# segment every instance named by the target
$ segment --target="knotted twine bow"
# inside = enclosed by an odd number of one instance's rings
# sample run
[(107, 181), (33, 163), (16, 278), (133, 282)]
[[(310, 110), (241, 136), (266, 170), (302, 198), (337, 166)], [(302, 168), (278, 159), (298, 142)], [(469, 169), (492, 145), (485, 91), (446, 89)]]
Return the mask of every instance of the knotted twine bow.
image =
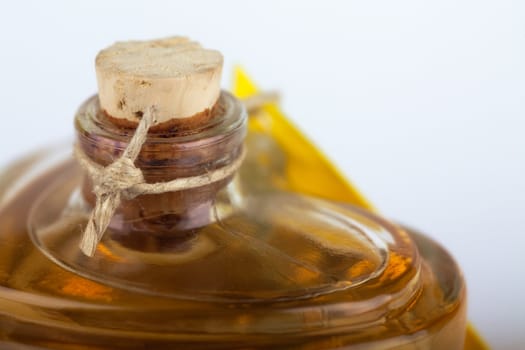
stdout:
[(134, 134), (120, 158), (106, 168), (94, 162), (86, 155), (78, 144), (75, 147), (74, 153), (81, 166), (86, 170), (93, 183), (93, 192), (96, 197), (95, 206), (90, 215), (80, 243), (80, 249), (86, 256), (93, 256), (97, 247), (122, 199), (131, 199), (144, 194), (156, 194), (194, 188), (222, 180), (232, 175), (239, 167), (244, 157), (244, 151), (230, 164), (201, 175), (176, 179), (171, 181), (151, 184), (145, 182), (142, 171), (135, 167), (134, 163), (139, 154), (146, 139), (149, 128), (155, 124), (155, 110), (153, 107), (146, 110)]

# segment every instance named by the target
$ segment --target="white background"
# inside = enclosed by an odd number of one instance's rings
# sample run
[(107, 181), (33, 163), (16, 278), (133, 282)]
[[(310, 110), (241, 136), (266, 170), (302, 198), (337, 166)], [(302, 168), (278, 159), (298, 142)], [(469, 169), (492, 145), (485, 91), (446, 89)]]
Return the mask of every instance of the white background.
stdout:
[[(263, 88), (280, 90), (284, 95), (283, 108), (290, 116), (339, 166), (385, 215), (424, 230), (448, 247), (463, 267), (469, 285), (470, 317), (495, 349), (521, 349), (525, 346), (525, 155), (525, 1), (497, 0), (492, 1), (426, 0), (313, 2), (301, 1), (99, 1), (11, 1), (3, 3), (0, 11), (0, 165), (34, 148), (72, 136), (72, 118), (77, 106), (96, 89), (93, 61), (98, 50), (118, 40), (152, 38), (178, 34), (191, 36), (209, 47), (220, 49), (226, 57), (226, 73), (230, 71), (233, 63), (242, 63)], [(225, 87), (230, 82), (225, 73)]]

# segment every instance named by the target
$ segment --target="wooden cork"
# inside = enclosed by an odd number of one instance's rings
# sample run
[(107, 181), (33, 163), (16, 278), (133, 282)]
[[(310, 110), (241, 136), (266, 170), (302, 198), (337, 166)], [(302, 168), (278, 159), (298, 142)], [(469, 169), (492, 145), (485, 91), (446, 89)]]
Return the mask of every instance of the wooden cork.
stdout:
[(123, 126), (136, 126), (147, 108), (155, 105), (157, 124), (166, 124), (182, 122), (188, 118), (210, 114), (219, 97), (223, 58), (220, 52), (203, 48), (200, 44), (183, 37), (172, 37), (158, 40), (118, 42), (100, 52), (96, 58), (96, 70), (100, 105), (111, 120)]

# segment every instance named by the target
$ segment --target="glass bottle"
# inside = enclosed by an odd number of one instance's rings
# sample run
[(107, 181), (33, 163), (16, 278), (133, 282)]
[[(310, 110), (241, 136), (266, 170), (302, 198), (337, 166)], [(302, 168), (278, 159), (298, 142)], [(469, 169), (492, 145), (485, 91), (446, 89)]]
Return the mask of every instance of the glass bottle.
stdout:
[[(135, 164), (141, 169), (147, 182), (168, 181), (175, 178), (204, 174), (233, 162), (247, 148), (247, 157), (236, 175), (208, 185), (181, 191), (142, 196), (122, 201), (93, 257), (84, 256), (77, 247), (94, 201), (90, 179), (66, 151), (57, 150), (36, 154), (9, 167), (0, 178), (0, 344), (3, 349), (269, 349), (463, 349), (466, 324), (465, 282), (457, 266), (446, 251), (426, 237), (355, 206), (294, 193), (294, 181), (287, 169), (291, 161), (277, 141), (263, 132), (250, 129), (245, 143), (247, 116), (240, 100), (223, 91), (211, 118), (187, 129), (179, 127), (151, 132)], [(77, 144), (95, 162), (106, 167), (123, 152), (134, 130), (113, 124), (101, 109), (96, 95), (82, 104), (75, 118)]]

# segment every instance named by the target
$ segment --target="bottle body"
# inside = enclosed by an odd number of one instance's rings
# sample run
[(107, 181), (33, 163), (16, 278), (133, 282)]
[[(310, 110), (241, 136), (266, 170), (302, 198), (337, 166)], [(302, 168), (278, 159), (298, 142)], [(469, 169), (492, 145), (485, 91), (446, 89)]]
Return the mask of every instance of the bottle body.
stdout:
[[(46, 171), (34, 173), (47, 158), (20, 163), (0, 178), (0, 232), (2, 239), (0, 250), (0, 344), (18, 349), (170, 349), (174, 348), (197, 349), (271, 348), (294, 349), (420, 349), (462, 349), (466, 323), (466, 302), (464, 280), (455, 262), (440, 246), (421, 235), (402, 228), (359, 208), (290, 193), (286, 183), (292, 182), (287, 169), (290, 159), (281, 146), (263, 134), (253, 133), (248, 136), (248, 156), (237, 176), (203, 197), (186, 196), (193, 210), (182, 211), (169, 205), (171, 212), (157, 215), (151, 202), (133, 202), (117, 216), (93, 258), (84, 257), (76, 248), (90, 203), (84, 172), (70, 159), (56, 163)], [(133, 218), (142, 205), (151, 211), (142, 221)], [(181, 222), (191, 225), (166, 229)], [(234, 153), (238, 146), (227, 147)]]

